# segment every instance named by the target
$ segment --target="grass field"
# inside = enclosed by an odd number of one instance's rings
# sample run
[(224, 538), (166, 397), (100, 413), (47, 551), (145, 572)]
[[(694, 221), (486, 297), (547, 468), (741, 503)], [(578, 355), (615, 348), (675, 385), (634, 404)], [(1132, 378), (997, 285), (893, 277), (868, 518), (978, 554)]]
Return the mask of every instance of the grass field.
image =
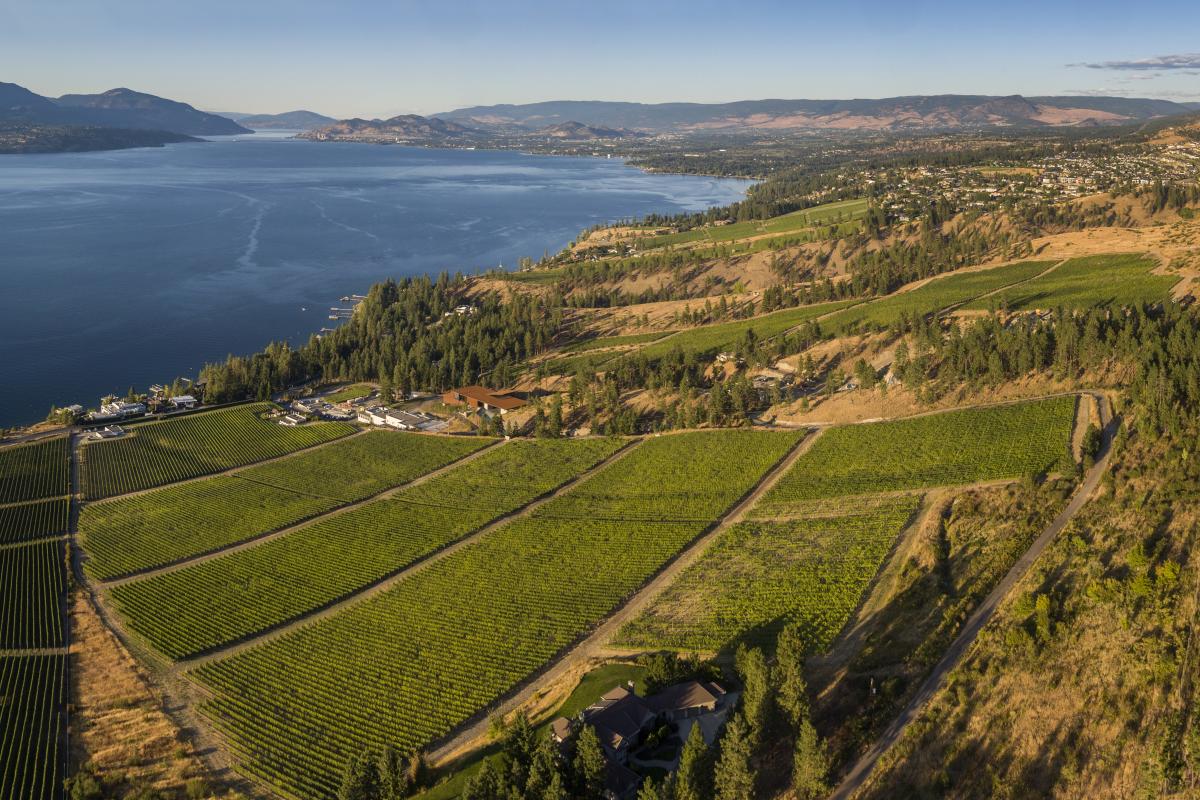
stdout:
[(845, 515), (783, 521), (759, 521), (742, 523), (729, 530), (637, 619), (623, 627), (614, 643), (619, 646), (653, 649), (675, 649), (704, 652), (726, 652), (743, 643), (772, 649), (780, 629), (797, 622), (804, 630), (811, 653), (825, 650), (841, 630), (899, 534), (920, 503), (916, 495), (894, 497), (866, 511), (847, 507)]
[(374, 387), (370, 384), (364, 383), (356, 383), (341, 388), (325, 396), (324, 400), (331, 403), (337, 403), (369, 396), (374, 391)]
[(129, 435), (121, 438), (90, 444), (83, 450), (83, 477), (85, 493), (89, 499), (104, 498), (222, 471), (287, 454), (353, 433), (354, 426), (342, 423), (317, 423), (289, 429), (258, 417), (270, 405), (258, 403), (128, 426)]
[(1026, 476), (1057, 469), (1067, 471), (1074, 468), (1068, 460), (1076, 399), (1070, 396), (1011, 405), (946, 412), (894, 421), (841, 426), (827, 430), (766, 495), (753, 513), (764, 516), (785, 512), (788, 505), (820, 498), (867, 494)]
[(62, 617), (62, 605), (66, 584), (62, 541), (50, 540), (0, 549), (0, 650), (64, 647), (64, 625)]
[(87, 505), (80, 517), (81, 542), (89, 557), (86, 570), (103, 581), (218, 550), (296, 523), (323, 512), (407, 482), (465, 456), (494, 441), (489, 439), (437, 437), (388, 431), (373, 431), (240, 472)]
[(618, 450), (619, 440), (520, 440), (498, 448), (465, 465), (395, 495), (322, 520), (250, 549), (114, 588), (113, 596), (133, 630), (170, 658), (186, 657), (264, 630), (335, 601), (385, 577), (561, 485)]
[(56, 498), (48, 500), (35, 501), (5, 506), (0, 506), (0, 544), (8, 544), (63, 534), (68, 530), (70, 503), (69, 498)]
[[(403, 748), (424, 746), (455, 728), (523, 680), (607, 615), (757, 482), (796, 442), (800, 435), (726, 430), (656, 437), (529, 516), (511, 522), (375, 597), (330, 618), (230, 658), (207, 665), (193, 674), (215, 693), (204, 708), (243, 755), (240, 768), (302, 798), (334, 795), (347, 758), (364, 747), (391, 742)], [(650, 500), (655, 520), (641, 505)]]
[(65, 716), (64, 705), (67, 699), (67, 655), (62, 655), (0, 656), (0, 800), (55, 800), (62, 797)]
[(887, 328), (899, 322), (902, 316), (927, 315), (1005, 287), (1032, 278), (1052, 266), (1053, 261), (1027, 261), (974, 272), (956, 273), (936, 278), (913, 290), (893, 294), (843, 310), (820, 322), (824, 330), (840, 334), (859, 329)]
[(1167, 298), (1178, 277), (1150, 274), (1159, 265), (1156, 260), (1135, 254), (1114, 254), (1085, 257), (1070, 260), (1043, 276), (989, 298), (979, 300), (966, 306), (974, 309), (1005, 308), (1012, 310), (1051, 309), (1059, 307), (1082, 308), (1110, 305), (1135, 305), (1159, 302)]
[(69, 494), (69, 443), (67, 438), (61, 437), (30, 444), (17, 445), (0, 448), (0, 503), (10, 503)]

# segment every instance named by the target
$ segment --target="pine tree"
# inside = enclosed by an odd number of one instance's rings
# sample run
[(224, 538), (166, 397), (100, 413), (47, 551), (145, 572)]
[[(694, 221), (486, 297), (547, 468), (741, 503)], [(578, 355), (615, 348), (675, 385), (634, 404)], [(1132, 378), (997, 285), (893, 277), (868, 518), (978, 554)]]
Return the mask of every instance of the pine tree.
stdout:
[(393, 746), (388, 745), (384, 749), (379, 760), (378, 769), (380, 781), (380, 800), (403, 800), (408, 797), (410, 789), (407, 772), (407, 765), (405, 760)]
[(728, 724), (720, 743), (720, 755), (715, 768), (714, 780), (715, 796), (717, 800), (754, 800), (755, 776), (750, 764), (752, 749), (749, 726), (739, 712)]
[(575, 791), (573, 795), (586, 800), (601, 800), (604, 796), (606, 769), (606, 760), (597, 733), (591, 725), (585, 725), (577, 737), (574, 764)]
[(467, 780), (460, 800), (498, 800), (507, 794), (507, 785), (492, 759), (485, 759), (482, 766), (475, 776)]
[(338, 794), (338, 800), (381, 800), (380, 776), (375, 761), (366, 753), (358, 753), (349, 760), (345, 771), (341, 788)]
[(770, 725), (771, 707), (771, 690), (769, 669), (761, 649), (757, 648), (749, 649), (742, 645), (738, 649), (735, 655), (735, 667), (743, 684), (741, 699), (741, 712), (748, 726), (747, 735), (752, 748), (756, 746)]
[(699, 724), (694, 723), (681, 753), (679, 766), (676, 776), (674, 800), (708, 800), (711, 796), (711, 755)]
[(807, 718), (809, 711), (806, 683), (803, 676), (805, 645), (805, 638), (797, 625), (788, 625), (781, 633), (777, 641), (776, 660), (773, 681), (776, 686), (776, 702), (783, 715), (793, 730), (797, 730), (801, 722)]
[(824, 742), (819, 739), (817, 733), (808, 719), (803, 719), (797, 732), (792, 780), (792, 789), (798, 800), (815, 800), (826, 795), (829, 790), (826, 780), (829, 767), (829, 761)]
[(561, 789), (561, 760), (557, 744), (547, 734), (538, 744), (532, 758), (525, 787), (525, 797), (534, 800), (541, 798), (551, 789), (554, 781), (558, 779)]

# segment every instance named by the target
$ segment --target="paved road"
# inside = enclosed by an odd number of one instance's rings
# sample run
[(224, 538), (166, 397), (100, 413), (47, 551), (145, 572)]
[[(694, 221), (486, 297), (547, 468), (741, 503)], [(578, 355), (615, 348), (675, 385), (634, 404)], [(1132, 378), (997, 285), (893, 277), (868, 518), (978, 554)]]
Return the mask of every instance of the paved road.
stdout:
[(901, 737), (909, 724), (916, 720), (928, 702), (942, 689), (949, 674), (959, 663), (1005, 597), (1024, 576), (1035, 561), (1092, 496), (1106, 471), (1110, 460), (1112, 439), (1119, 421), (1112, 418), (1107, 397), (1097, 396), (1104, 433), (1101, 454), (1068, 504), (1050, 523), (971, 616), (937, 665), (901, 713), (851, 769), (830, 796), (828, 800), (848, 800), (864, 785), (880, 759)]

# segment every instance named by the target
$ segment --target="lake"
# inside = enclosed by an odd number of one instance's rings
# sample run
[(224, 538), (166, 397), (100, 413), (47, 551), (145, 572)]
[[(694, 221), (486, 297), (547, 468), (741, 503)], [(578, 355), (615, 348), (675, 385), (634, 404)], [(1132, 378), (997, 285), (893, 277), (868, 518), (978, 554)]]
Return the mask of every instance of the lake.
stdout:
[(749, 183), (703, 177), (646, 174), (615, 159), (538, 156), (510, 152), (451, 150), (298, 141), (278, 134), (257, 134), (201, 143), (101, 153), (0, 156), (0, 427), (42, 418), (52, 404), (95, 406), (100, 395), (196, 374), (204, 363), (259, 349), (273, 338), (301, 342), (330, 322), (326, 316), (342, 295), (362, 293), (380, 279), (446, 271), (472, 272), (558, 251), (587, 226), (655, 212), (693, 211), (738, 200)]

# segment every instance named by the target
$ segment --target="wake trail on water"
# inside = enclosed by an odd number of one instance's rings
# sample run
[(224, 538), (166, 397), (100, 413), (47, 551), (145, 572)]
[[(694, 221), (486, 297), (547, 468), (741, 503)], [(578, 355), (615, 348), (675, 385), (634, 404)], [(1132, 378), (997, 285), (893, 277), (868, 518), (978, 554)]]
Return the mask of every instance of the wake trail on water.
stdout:
[(326, 222), (350, 232), (361, 234), (377, 242), (382, 242), (382, 238), (371, 232), (348, 224), (332, 218), (327, 212), (323, 205), (315, 201), (310, 201), (318, 211), (320, 215)]
[(247, 198), (256, 205), (256, 214), (248, 238), (246, 247), (238, 260), (239, 266), (248, 269), (256, 269), (259, 265), (255, 258), (259, 247), (259, 235), (267, 209), (267, 205), (253, 198)]

